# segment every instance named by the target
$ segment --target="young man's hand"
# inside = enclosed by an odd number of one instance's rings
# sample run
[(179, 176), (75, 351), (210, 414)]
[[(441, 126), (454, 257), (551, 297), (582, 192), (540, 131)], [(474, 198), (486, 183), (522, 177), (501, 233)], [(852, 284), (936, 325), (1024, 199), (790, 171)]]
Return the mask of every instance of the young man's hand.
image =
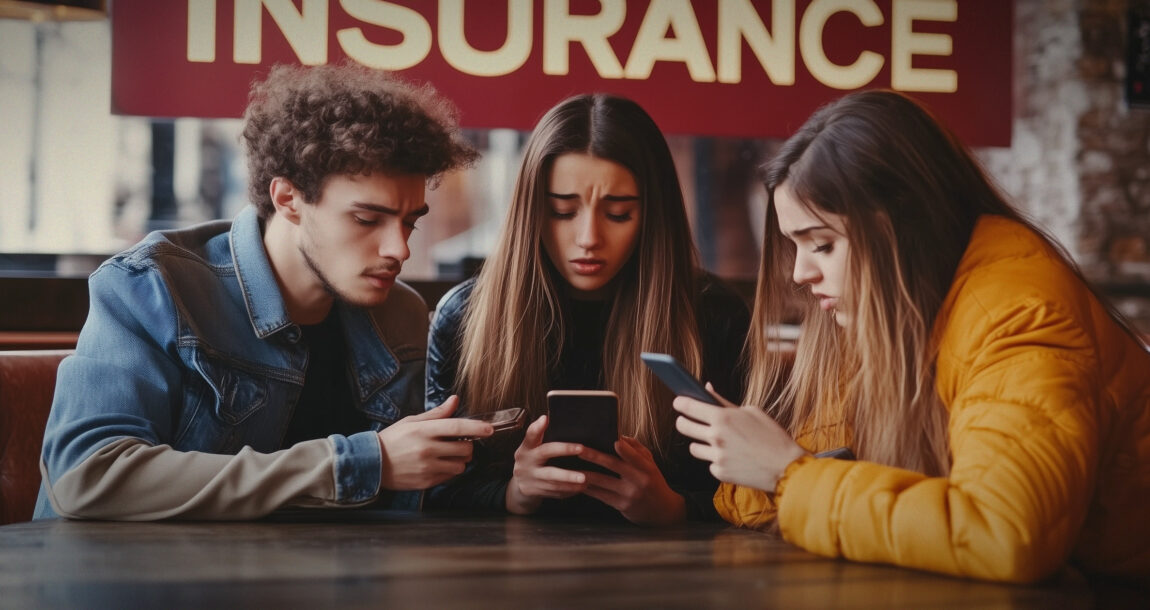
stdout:
[(424, 413), (403, 418), (378, 433), (383, 457), (382, 488), (393, 490), (423, 490), (443, 482), (463, 472), (472, 455), (473, 447), (471, 440), (458, 440), (490, 437), (494, 431), (491, 425), (481, 421), (451, 417), (458, 405), (458, 396), (451, 396), (441, 405)]

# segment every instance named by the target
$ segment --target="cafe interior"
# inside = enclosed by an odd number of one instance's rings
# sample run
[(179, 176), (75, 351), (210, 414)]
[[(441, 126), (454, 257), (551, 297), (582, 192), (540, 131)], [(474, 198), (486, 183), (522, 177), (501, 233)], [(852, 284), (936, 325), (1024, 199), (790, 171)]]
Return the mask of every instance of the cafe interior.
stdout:
[[(103, 261), (153, 232), (233, 217), (249, 204), (240, 130), (247, 83), (276, 63), (314, 64), (355, 61), (429, 82), (457, 104), (465, 136), (483, 155), (473, 168), (448, 174), (426, 195), (430, 212), (410, 240), (412, 254), (400, 277), (432, 307), (454, 286), (477, 273), (499, 236), (530, 129), (546, 108), (573, 92), (610, 91), (634, 97), (655, 117), (671, 148), (701, 264), (753, 303), (767, 199), (759, 169), (814, 109), (853, 89), (894, 88), (922, 100), (953, 128), (1008, 199), (1063, 245), (1088, 281), (1150, 341), (1150, 3), (1145, 0), (736, 0), (544, 1), (192, 0), (158, 3), (151, 0), (0, 0), (0, 462), (0, 607), (248, 606), (521, 607), (1062, 607), (1067, 608), (1150, 607), (1150, 594), (1136, 586), (1092, 580), (1070, 566), (1035, 585), (1002, 584), (814, 555), (775, 534), (714, 523), (655, 529), (622, 524), (556, 523), (526, 517), (361, 510), (282, 512), (254, 521), (152, 522), (32, 521), (41, 475), (40, 450), (60, 360), (72, 354), (89, 309), (87, 277)], [(785, 351), (798, 337), (798, 319), (779, 329)]]

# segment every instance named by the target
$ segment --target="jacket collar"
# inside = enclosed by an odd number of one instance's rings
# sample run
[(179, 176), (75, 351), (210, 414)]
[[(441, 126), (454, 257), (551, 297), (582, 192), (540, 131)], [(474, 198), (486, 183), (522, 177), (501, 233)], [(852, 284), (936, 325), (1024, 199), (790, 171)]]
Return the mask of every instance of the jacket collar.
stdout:
[(252, 327), (258, 337), (262, 339), (293, 326), (263, 243), (261, 225), (254, 206), (249, 205), (235, 217), (229, 236), (233, 261), (243, 298)]
[[(261, 224), (253, 206), (248, 206), (235, 217), (229, 236), (233, 261), (250, 322), (257, 336), (262, 340), (285, 331), (289, 337), (298, 337), (298, 328), (290, 318), (263, 242)], [(337, 299), (333, 307), (338, 308), (355, 373), (354, 380), (356, 397), (367, 411), (381, 415), (394, 412), (393, 400), (378, 391), (397, 375), (400, 362), (383, 341), (381, 333), (368, 310), (347, 305)], [(388, 404), (375, 404), (371, 397), (378, 394), (377, 399)]]
[(380, 332), (368, 311), (362, 308), (350, 306), (337, 300), (335, 306), (339, 310), (347, 344), (355, 373), (354, 378), (357, 397), (361, 402), (367, 404), (371, 396), (396, 375), (399, 369), (399, 360), (384, 342)]

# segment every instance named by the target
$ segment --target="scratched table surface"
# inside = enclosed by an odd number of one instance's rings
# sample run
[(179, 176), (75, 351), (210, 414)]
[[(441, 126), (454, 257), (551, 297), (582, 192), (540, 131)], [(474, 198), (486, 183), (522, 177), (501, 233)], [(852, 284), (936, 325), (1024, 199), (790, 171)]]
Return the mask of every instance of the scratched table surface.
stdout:
[(1137, 590), (1092, 584), (1070, 568), (1041, 586), (1013, 586), (946, 577), (895, 567), (861, 564), (817, 557), (767, 534), (716, 524), (692, 524), (670, 529), (647, 529), (626, 525), (496, 516), (421, 515), (378, 511), (290, 513), (255, 522), (125, 523), (65, 521), (26, 522), (0, 527), (0, 608), (278, 607), (403, 608), (567, 607), (702, 608), (710, 607), (833, 608), (1049, 608), (1150, 607), (1150, 599)]

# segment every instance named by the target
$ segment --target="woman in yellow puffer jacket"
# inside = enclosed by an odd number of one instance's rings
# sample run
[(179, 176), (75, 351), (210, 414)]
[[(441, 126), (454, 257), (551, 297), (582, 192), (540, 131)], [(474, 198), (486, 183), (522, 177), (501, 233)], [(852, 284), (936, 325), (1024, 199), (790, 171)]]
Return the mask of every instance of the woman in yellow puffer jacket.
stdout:
[[(1093, 293), (1064, 252), (1005, 202), (964, 147), (922, 107), (899, 93), (872, 91), (848, 95), (815, 113), (766, 166), (768, 212), (752, 328), (765, 329), (749, 338), (752, 368), (744, 407), (720, 409), (682, 396), (675, 400), (678, 430), (700, 441), (690, 448), (722, 482), (714, 503), (725, 519), (745, 527), (765, 528), (776, 522), (784, 539), (818, 554), (1000, 581), (1033, 582), (1053, 574), (1067, 561), (1086, 572), (1142, 580), (1150, 576), (1150, 354), (1128, 325)], [(791, 373), (768, 343), (795, 284), (811, 290)], [(842, 446), (852, 448), (858, 461), (819, 458), (810, 454)]]

